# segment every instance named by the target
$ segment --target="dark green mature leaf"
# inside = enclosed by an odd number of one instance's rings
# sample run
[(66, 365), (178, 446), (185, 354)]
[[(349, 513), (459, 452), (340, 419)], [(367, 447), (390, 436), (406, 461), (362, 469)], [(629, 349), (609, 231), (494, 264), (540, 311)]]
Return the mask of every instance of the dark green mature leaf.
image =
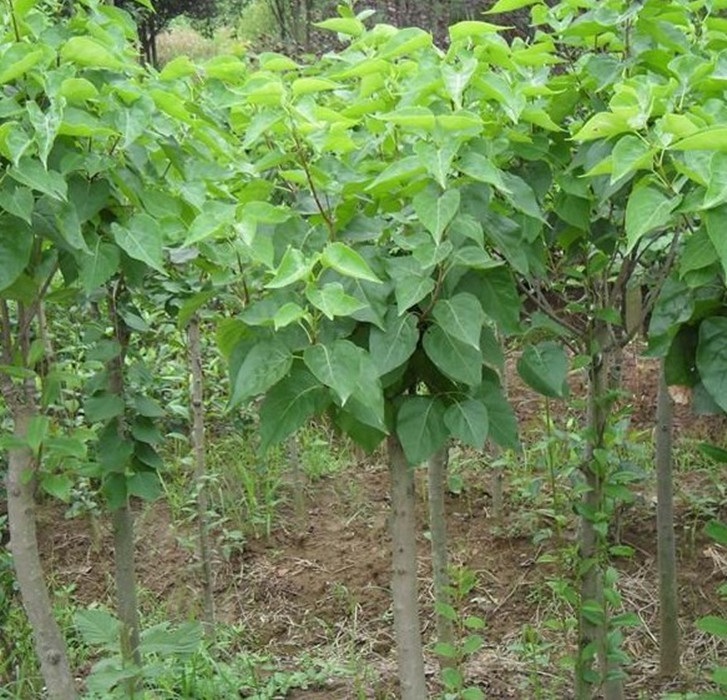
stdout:
[(681, 324), (690, 319), (694, 311), (694, 299), (692, 293), (684, 282), (671, 277), (666, 280), (662, 288), (651, 316), (648, 332), (650, 354), (659, 356), (667, 354), (672, 339), (678, 331)]
[(295, 362), (288, 376), (268, 391), (260, 409), (260, 432), (262, 449), (266, 450), (273, 445), (281, 442), (304, 424), (311, 417), (323, 411), (330, 402), (329, 391), (301, 364)]
[(34, 207), (34, 197), (30, 188), (16, 185), (13, 181), (5, 180), (0, 187), (0, 209), (21, 219), (30, 225), (32, 222), (32, 214)]
[(88, 255), (83, 256), (80, 263), (79, 278), (84, 291), (89, 293), (105, 284), (118, 270), (120, 261), (119, 247), (105, 241), (99, 237)]
[(482, 382), (472, 393), (473, 398), (481, 400), (487, 408), (490, 439), (505, 449), (520, 449), (517, 420), (512, 407), (505, 396), (496, 373), (485, 368)]
[(556, 398), (565, 398), (568, 394), (567, 374), (568, 370), (568, 359), (563, 347), (553, 342), (544, 342), (539, 344), (526, 347), (517, 363), (518, 372), (525, 382), (532, 388), (545, 396)]
[(61, 174), (53, 170), (47, 170), (39, 161), (29, 157), (22, 157), (16, 166), (9, 167), (7, 174), (21, 184), (47, 195), (51, 198), (60, 201), (65, 201), (67, 197), (67, 183)]
[(102, 422), (121, 415), (124, 411), (124, 402), (122, 398), (115, 394), (103, 394), (87, 398), (84, 402), (84, 411), (86, 418), (89, 423)]
[(435, 283), (431, 276), (413, 256), (394, 257), (387, 261), (387, 270), (394, 283), (394, 290), (399, 315), (403, 314), (433, 291)]
[(14, 216), (0, 214), (0, 292), (14, 283), (24, 271), (30, 260), (33, 244), (33, 233), (31, 227), (20, 219)]
[(239, 367), (235, 376), (231, 377), (232, 389), (229, 405), (232, 408), (249, 399), (264, 393), (286, 375), (292, 366), (293, 358), (292, 353), (280, 340), (264, 340), (250, 349)]
[(471, 399), (466, 399), (461, 401), (457, 400), (454, 404), (448, 407), (444, 416), (444, 421), (452, 436), (464, 443), (476, 449), (483, 449), (489, 429), (487, 408), (482, 401)]
[(445, 230), (458, 211), (460, 203), (460, 191), (455, 189), (447, 191), (439, 197), (433, 197), (429, 191), (425, 190), (414, 198), (413, 206), (419, 220), (432, 235), (435, 241), (439, 243)]
[(132, 258), (142, 262), (165, 275), (163, 252), (163, 244), (161, 231), (157, 222), (150, 216), (144, 213), (133, 216), (124, 227), (114, 221), (111, 225), (111, 232), (116, 243), (123, 250)]
[(145, 471), (141, 472), (137, 472), (127, 479), (127, 490), (129, 494), (150, 502), (155, 500), (161, 496), (163, 491), (159, 476), (156, 471)]
[(727, 317), (713, 317), (703, 321), (700, 326), (696, 360), (697, 365), (703, 385), (722, 410), (727, 412)]
[(485, 317), (481, 304), (474, 295), (465, 292), (456, 294), (451, 297), (438, 300), (433, 307), (432, 315), (442, 329), (451, 336), (479, 350), (481, 332)]
[(507, 334), (519, 332), (519, 323), (521, 303), (511, 271), (505, 267), (501, 267), (482, 271), (470, 271), (463, 277), (458, 286), (458, 291), (465, 291), (469, 292), (478, 298), (482, 308), (488, 317), (493, 320), (502, 331)]
[(450, 335), (438, 325), (433, 325), (426, 331), (423, 341), (423, 346), (427, 356), (443, 373), (455, 381), (474, 386), (478, 385), (481, 380), (482, 356), (480, 351), (458, 340)]
[(400, 317), (394, 309), (390, 309), (385, 320), (387, 328), (383, 331), (375, 328), (370, 331), (369, 338), (369, 350), (380, 376), (392, 371), (408, 360), (415, 350), (419, 339), (419, 335), (417, 318), (409, 312)]
[(417, 465), (424, 462), (446, 444), (449, 435), (444, 420), (445, 408), (441, 401), (433, 397), (417, 396), (413, 397), (405, 397), (397, 413), (396, 424), (396, 432), (401, 442), (407, 461), (412, 465)]
[(332, 389), (338, 395), (343, 406), (354, 392), (360, 381), (360, 369), (365, 351), (347, 340), (337, 340), (329, 345), (316, 344), (305, 349), (304, 356), (305, 364), (319, 381)]

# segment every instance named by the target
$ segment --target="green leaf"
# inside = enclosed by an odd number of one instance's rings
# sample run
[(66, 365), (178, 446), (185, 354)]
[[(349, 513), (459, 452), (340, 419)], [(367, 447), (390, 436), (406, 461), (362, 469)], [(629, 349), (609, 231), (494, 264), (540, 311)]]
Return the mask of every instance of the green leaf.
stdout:
[(269, 390), (260, 408), (260, 425), (261, 446), (263, 450), (281, 442), (304, 424), (311, 417), (323, 411), (330, 402), (329, 393), (310, 372), (298, 363), (294, 363), (292, 370), (284, 379)]
[(295, 96), (301, 96), (326, 91), (334, 90), (343, 87), (343, 85), (334, 81), (328, 79), (316, 77), (304, 77), (293, 80), (292, 87), (292, 91)]
[(264, 340), (251, 348), (240, 365), (235, 377), (231, 377), (232, 391), (228, 408), (232, 408), (249, 399), (264, 393), (271, 387), (286, 376), (292, 365), (293, 357), (290, 351), (280, 340)]
[(443, 373), (455, 381), (474, 386), (478, 385), (481, 380), (482, 357), (480, 352), (474, 348), (452, 337), (437, 325), (433, 325), (426, 331), (423, 341), (423, 346), (427, 356)]
[(380, 377), (399, 367), (409, 359), (416, 349), (419, 338), (417, 317), (410, 313), (399, 316), (394, 309), (389, 309), (385, 320), (386, 326), (384, 331), (372, 327), (369, 336), (369, 348), (370, 354), (377, 368)]
[(727, 153), (719, 152), (712, 155), (709, 166), (709, 181), (702, 205), (703, 209), (708, 209), (725, 204), (727, 201)]
[(28, 423), (26, 437), (26, 441), (29, 448), (34, 455), (38, 455), (41, 447), (48, 434), (50, 426), (50, 421), (48, 417), (44, 416), (33, 416)]
[(403, 314), (433, 291), (435, 283), (430, 274), (423, 269), (421, 264), (412, 256), (393, 257), (386, 261), (387, 272), (394, 282), (394, 289), (398, 313)]
[(596, 114), (588, 120), (578, 132), (573, 136), (573, 140), (578, 141), (588, 141), (598, 139), (605, 139), (626, 132), (634, 131), (630, 125), (631, 115), (622, 110), (618, 112), (603, 112)]
[(26, 72), (36, 66), (44, 58), (44, 53), (43, 49), (28, 43), (21, 43), (19, 42), (11, 45), (2, 55), (0, 59), (0, 86), (12, 81), (21, 76)]
[(127, 491), (129, 495), (135, 496), (149, 502), (156, 500), (162, 495), (163, 491), (159, 476), (156, 471), (146, 471), (142, 472), (137, 472), (127, 479)]
[(517, 421), (513, 410), (506, 398), (496, 374), (490, 370), (486, 370), (482, 382), (473, 393), (473, 397), (483, 402), (487, 409), (489, 428), (489, 437), (502, 448), (518, 450), (520, 446)]
[(154, 400), (146, 396), (140, 395), (134, 396), (133, 404), (135, 411), (140, 415), (149, 418), (163, 418), (166, 414), (163, 408)]
[(304, 361), (306, 365), (320, 382), (334, 390), (344, 406), (359, 384), (360, 367), (362, 361), (361, 357), (366, 351), (347, 340), (337, 340), (330, 345), (317, 344), (304, 349)]
[(65, 201), (67, 197), (67, 182), (58, 172), (47, 170), (40, 161), (27, 157), (22, 157), (16, 166), (9, 168), (7, 172), (14, 180), (34, 190), (39, 191), (58, 201)]
[(629, 197), (626, 208), (625, 221), (625, 226), (627, 241), (627, 252), (632, 251), (642, 238), (647, 234), (664, 227), (672, 221), (672, 212), (679, 203), (679, 197), (668, 196), (660, 190), (648, 184), (641, 184), (636, 186)]
[(696, 627), (700, 630), (721, 638), (723, 639), (727, 639), (727, 619), (715, 616), (706, 616), (697, 620)]
[(392, 164), (387, 167), (366, 187), (366, 191), (386, 191), (403, 180), (407, 182), (414, 181), (417, 176), (425, 172), (426, 168), (421, 162), (419, 156), (409, 156), (395, 160)]
[(349, 316), (357, 311), (366, 307), (365, 303), (346, 293), (340, 283), (329, 283), (324, 285), (321, 289), (315, 288), (308, 288), (306, 291), (306, 296), (309, 302), (323, 313), (327, 318), (332, 319), (337, 316)]
[(85, 642), (92, 646), (99, 646), (108, 651), (114, 652), (118, 651), (120, 628), (119, 622), (112, 614), (100, 609), (88, 609), (76, 612), (73, 617), (75, 625)]
[(417, 195), (412, 202), (415, 212), (419, 220), (432, 235), (436, 243), (440, 243), (444, 231), (459, 210), (460, 202), (460, 195), (459, 190), (449, 190), (439, 197), (432, 197), (430, 192), (424, 191)]
[(143, 262), (152, 268), (164, 274), (163, 247), (162, 235), (158, 223), (147, 214), (142, 213), (134, 216), (128, 221), (126, 226), (122, 226), (116, 222), (112, 222), (110, 229), (114, 239), (118, 246), (132, 258)]
[(286, 251), (271, 281), (266, 283), (265, 287), (273, 289), (288, 286), (308, 277), (311, 271), (314, 261), (307, 260), (301, 251), (289, 246)]
[(464, 292), (448, 298), (439, 299), (435, 304), (432, 311), (433, 317), (444, 331), (451, 336), (479, 350), (481, 332), (485, 317), (482, 307), (476, 297), (471, 294)]
[(706, 319), (701, 323), (699, 331), (699, 339), (696, 356), (696, 362), (702, 382), (708, 393), (713, 398), (723, 411), (727, 411), (727, 317), (714, 317)]
[(65, 503), (70, 502), (72, 488), (74, 483), (70, 476), (66, 474), (45, 474), (41, 476), (41, 487), (46, 493)]
[(197, 68), (187, 56), (177, 56), (165, 64), (159, 76), (162, 81), (173, 81), (196, 74)]
[(328, 244), (324, 249), (320, 259), (322, 265), (333, 269), (344, 276), (376, 282), (382, 282), (373, 272), (368, 264), (360, 254), (343, 243), (337, 242), (333, 242)]
[(449, 34), (451, 42), (488, 35), (502, 31), (503, 27), (499, 25), (480, 21), (466, 20), (454, 24), (449, 27)]
[(413, 397), (405, 397), (397, 413), (396, 424), (396, 433), (402, 445), (406, 458), (410, 465), (417, 465), (424, 462), (445, 445), (449, 436), (444, 423), (445, 408), (441, 401), (432, 397), (417, 396)]
[(725, 235), (727, 223), (727, 203), (704, 213), (704, 217), (706, 224), (706, 228), (709, 239), (716, 251), (723, 270), (727, 275), (727, 235)]
[(488, 416), (487, 409), (482, 402), (474, 399), (466, 399), (462, 401), (457, 401), (447, 408), (444, 418), (445, 423), (452, 436), (467, 445), (479, 450), (483, 449), (488, 433)]
[(531, 388), (545, 396), (556, 398), (565, 398), (569, 393), (567, 381), (568, 367), (568, 360), (565, 350), (559, 345), (553, 342), (544, 342), (537, 345), (531, 345), (526, 347), (518, 361), (517, 368), (520, 375)]
[(468, 151), (461, 159), (458, 165), (459, 171), (476, 180), (491, 185), (501, 192), (507, 193), (508, 189), (503, 178), (503, 172), (493, 165), (491, 161), (483, 155), (475, 151)]
[(358, 37), (365, 31), (365, 27), (359, 19), (352, 17), (335, 17), (319, 22), (315, 22), (314, 26), (341, 34), (348, 35), (354, 37)]
[(498, 0), (490, 9), (485, 12), (485, 14), (490, 14), (511, 12), (543, 1), (541, 0)]
[(33, 193), (29, 188), (15, 185), (12, 181), (6, 180), (0, 190), (0, 208), (32, 225), (32, 215), (35, 203)]
[(627, 134), (620, 138), (613, 148), (612, 155), (613, 167), (610, 181), (613, 183), (625, 176), (639, 169), (650, 169), (655, 151), (644, 140), (633, 134)]
[(712, 126), (704, 129), (688, 136), (678, 141), (670, 146), (670, 150), (685, 151), (699, 150), (712, 151), (727, 151), (727, 127), (723, 126)]
[(34, 238), (32, 230), (28, 224), (18, 218), (0, 213), (0, 292), (9, 287), (20, 277), (30, 261)]
[(114, 245), (104, 241), (99, 236), (89, 255), (85, 255), (81, 258), (79, 276), (83, 290), (89, 293), (105, 284), (119, 270), (120, 258), (119, 249)]
[(101, 42), (89, 36), (74, 36), (67, 41), (60, 51), (60, 56), (63, 61), (68, 61), (85, 68), (98, 69), (121, 70), (128, 66), (107, 49)]
[(86, 398), (84, 402), (84, 412), (86, 419), (89, 423), (104, 422), (123, 414), (125, 408), (123, 399), (115, 394), (108, 393)]
[(273, 317), (273, 324), (276, 331), (300, 320), (306, 318), (307, 314), (305, 310), (297, 304), (293, 302), (288, 302), (279, 308)]
[[(727, 524), (717, 521), (710, 521), (705, 528), (705, 533), (711, 538), (722, 545), (727, 545)], [(727, 463), (727, 454), (725, 454), (724, 463)], [(722, 452), (727, 452), (723, 449)]]

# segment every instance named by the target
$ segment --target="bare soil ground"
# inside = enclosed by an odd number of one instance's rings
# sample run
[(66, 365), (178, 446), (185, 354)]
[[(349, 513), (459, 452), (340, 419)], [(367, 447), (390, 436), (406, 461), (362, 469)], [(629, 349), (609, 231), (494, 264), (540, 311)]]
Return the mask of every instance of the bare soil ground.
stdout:
[[(294, 665), (302, 653), (339, 659), (354, 670), (353, 676), (334, 678), (324, 687), (290, 694), (297, 700), (397, 697), (388, 577), (389, 568), (388, 513), (388, 472), (383, 461), (374, 457), (313, 485), (308, 492), (308, 510), (303, 520), (284, 510), (270, 537), (246, 542), (244, 549), (225, 559), (218, 553), (215, 569), (215, 599), (220, 620), (242, 625), (240, 644), (273, 653), (283, 667)], [(557, 578), (554, 567), (536, 563), (539, 556), (554, 549), (553, 540), (533, 545), (533, 534), (548, 524), (547, 517), (524, 507), (514, 491), (506, 491), (505, 516), (498, 522), (492, 512), (490, 473), (484, 464), (480, 473), (469, 474), (465, 491), (447, 500), (452, 561), (476, 572), (478, 585), (463, 603), (464, 612), (486, 620), (485, 645), (467, 664), (467, 676), (492, 700), (531, 697), (570, 698), (569, 671), (558, 666), (574, 641), (574, 633), (552, 629), (567, 618), (567, 608), (553, 595), (547, 581)], [(727, 605), (717, 597), (717, 587), (727, 579), (727, 552), (701, 537), (702, 515), (684, 498), (677, 503), (684, 674), (677, 684), (658, 680), (658, 628), (655, 512), (648, 496), (623, 513), (620, 540), (634, 548), (635, 556), (619, 563), (624, 610), (635, 612), (643, 624), (626, 632), (625, 648), (633, 660), (628, 688), (628, 698), (660, 698), (666, 690), (698, 690), (705, 671), (725, 650), (694, 628), (694, 620), (704, 614), (727, 614)], [(138, 522), (139, 576), (145, 607), (165, 605), (169, 615), (183, 617), (202, 612), (199, 579), (191, 538), (172, 522), (167, 505), (162, 501), (140, 511)], [(73, 584), (76, 602), (111, 601), (113, 593), (110, 536), (106, 522), (92, 528), (88, 520), (65, 520), (56, 507), (43, 513), (40, 534), (46, 565), (56, 583)], [(656, 363), (632, 356), (627, 361), (626, 378), (636, 426), (648, 430), (655, 405)], [(677, 432), (680, 437), (707, 437), (724, 446), (726, 426), (722, 419), (696, 419), (686, 405), (678, 406)], [(420, 539), (420, 596), (425, 642), (433, 642), (431, 575), (427, 541), (423, 533)], [(513, 379), (510, 389), (524, 426), (536, 423), (542, 411), (541, 401)], [(711, 487), (698, 473), (679, 473), (680, 492), (704, 495)], [(427, 667), (433, 695), (439, 690), (436, 657), (428, 654)], [(420, 485), (420, 521), (425, 531), (424, 473)], [(575, 533), (565, 532), (566, 545)]]

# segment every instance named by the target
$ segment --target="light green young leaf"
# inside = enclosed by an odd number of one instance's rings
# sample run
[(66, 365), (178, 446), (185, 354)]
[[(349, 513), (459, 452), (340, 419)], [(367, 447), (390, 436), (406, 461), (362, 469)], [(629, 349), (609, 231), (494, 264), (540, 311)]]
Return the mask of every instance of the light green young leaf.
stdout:
[(278, 310), (273, 317), (273, 324), (276, 331), (300, 320), (307, 317), (307, 313), (303, 308), (294, 302), (288, 302), (278, 309)]
[(437, 244), (441, 241), (443, 233), (458, 211), (460, 204), (460, 192), (456, 189), (447, 191), (439, 197), (432, 197), (428, 191), (423, 191), (414, 198), (412, 204), (419, 220), (432, 235)]
[(29, 43), (14, 43), (6, 50), (0, 59), (0, 86), (12, 81), (21, 76), (26, 72), (34, 67), (43, 60), (44, 52), (42, 48), (38, 48)]
[(487, 409), (483, 402), (473, 399), (457, 401), (447, 408), (444, 418), (445, 423), (452, 436), (467, 445), (479, 450), (483, 449), (489, 429)]
[(62, 60), (71, 62), (85, 68), (98, 69), (121, 70), (125, 67), (125, 63), (118, 58), (99, 41), (89, 36), (82, 36), (78, 35), (69, 39), (61, 49), (60, 56)]
[(335, 17), (323, 21), (314, 23), (314, 26), (341, 34), (357, 37), (361, 35), (365, 30), (365, 26), (359, 19), (352, 17)]
[(452, 42), (484, 36), (502, 31), (503, 27), (499, 25), (480, 21), (465, 20), (457, 23), (449, 27), (449, 31), (450, 41)]
[(233, 408), (247, 400), (264, 393), (271, 387), (286, 376), (292, 366), (293, 356), (289, 349), (280, 341), (274, 339), (263, 341), (252, 347), (239, 367), (235, 377), (231, 377), (232, 391), (228, 408)]
[(432, 311), (433, 317), (442, 329), (451, 336), (471, 346), (477, 350), (480, 350), (480, 338), (482, 326), (485, 320), (485, 315), (479, 302), (474, 295), (464, 292), (448, 298), (440, 298), (435, 304)]
[(7, 170), (8, 175), (18, 182), (30, 188), (41, 192), (58, 201), (65, 201), (67, 197), (67, 182), (61, 174), (53, 170), (47, 170), (40, 161), (27, 157), (22, 157), (16, 165)]
[(637, 136), (632, 134), (627, 134), (620, 138), (613, 148), (612, 155), (612, 163), (611, 184), (628, 174), (637, 170), (651, 167), (655, 150), (651, 148), (646, 142)]
[(713, 154), (709, 166), (709, 182), (702, 206), (705, 209), (710, 209), (727, 203), (727, 152), (718, 152)]
[(266, 288), (274, 289), (288, 286), (308, 277), (310, 273), (315, 260), (307, 260), (301, 251), (289, 246), (286, 251), (271, 281), (265, 284)]
[(368, 264), (360, 254), (345, 244), (340, 242), (333, 242), (326, 245), (321, 256), (320, 261), (323, 266), (331, 268), (343, 275), (348, 277), (366, 280), (373, 282), (382, 282), (373, 272)]
[(723, 639), (727, 639), (727, 619), (715, 616), (706, 616), (697, 620), (696, 625), (698, 629)]
[(365, 303), (346, 293), (343, 288), (339, 283), (328, 283), (321, 288), (309, 287), (306, 291), (306, 297), (310, 303), (321, 311), (327, 318), (332, 319), (337, 316), (348, 316), (366, 307)]
[(672, 220), (672, 212), (679, 205), (679, 197), (669, 197), (651, 184), (639, 184), (632, 191), (627, 202), (625, 218), (625, 226), (627, 241), (627, 252), (633, 250), (642, 238), (649, 233), (666, 226)]
[(377, 368), (379, 377), (397, 368), (409, 359), (416, 349), (419, 337), (416, 315), (409, 313), (399, 316), (395, 309), (390, 309), (386, 317), (386, 329), (383, 331), (373, 327), (369, 334), (369, 346), (370, 354)]
[(445, 407), (440, 400), (433, 397), (416, 396), (404, 398), (396, 416), (396, 433), (400, 441), (409, 464), (414, 466), (423, 463), (446, 444), (449, 434), (444, 422)]
[(572, 138), (576, 141), (588, 141), (598, 139), (605, 139), (623, 133), (633, 131), (629, 123), (630, 116), (622, 111), (617, 112), (602, 112), (592, 116)]
[(485, 12), (485, 14), (490, 14), (510, 12), (516, 10), (541, 2), (543, 0), (498, 0), (490, 9)]
[(727, 151), (727, 127), (723, 126), (714, 126), (703, 129), (678, 141), (670, 146), (670, 150), (685, 151), (697, 150), (712, 151)]

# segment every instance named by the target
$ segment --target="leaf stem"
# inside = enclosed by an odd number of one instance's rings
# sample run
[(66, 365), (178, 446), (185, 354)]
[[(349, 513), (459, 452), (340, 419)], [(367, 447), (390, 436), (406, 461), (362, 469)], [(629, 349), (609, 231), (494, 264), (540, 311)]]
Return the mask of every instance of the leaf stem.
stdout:
[(9, 8), (9, 13), (12, 23), (16, 41), (19, 42), (21, 41), (21, 37), (18, 24), (16, 15), (12, 0), (7, 0)]

